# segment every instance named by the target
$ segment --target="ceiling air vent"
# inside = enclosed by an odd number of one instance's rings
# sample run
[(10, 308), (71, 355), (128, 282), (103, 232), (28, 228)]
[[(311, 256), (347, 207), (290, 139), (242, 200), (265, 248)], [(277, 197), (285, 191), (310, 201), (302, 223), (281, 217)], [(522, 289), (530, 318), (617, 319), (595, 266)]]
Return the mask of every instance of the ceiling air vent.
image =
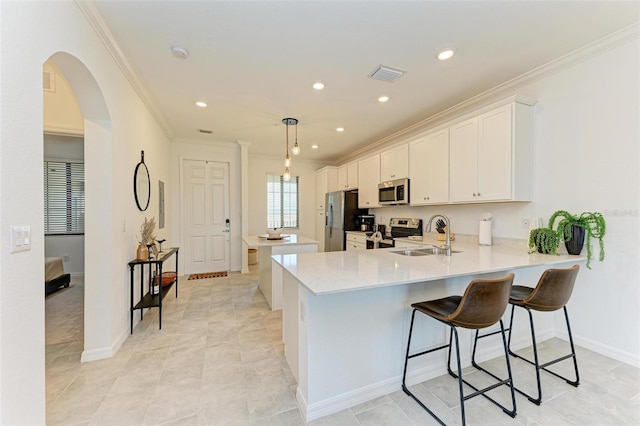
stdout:
[(405, 74), (405, 71), (399, 69), (395, 69), (387, 66), (379, 65), (368, 77), (375, 79), (391, 83), (395, 82), (400, 77)]
[(198, 129), (198, 132), (205, 134), (211, 134), (213, 133), (212, 130), (204, 129)]

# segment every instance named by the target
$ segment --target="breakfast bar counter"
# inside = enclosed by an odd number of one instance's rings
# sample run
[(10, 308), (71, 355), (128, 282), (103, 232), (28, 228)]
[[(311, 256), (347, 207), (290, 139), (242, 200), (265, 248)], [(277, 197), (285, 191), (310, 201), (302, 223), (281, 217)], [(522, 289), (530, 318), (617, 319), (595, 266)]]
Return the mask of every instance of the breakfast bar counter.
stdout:
[[(337, 252), (292, 254), (272, 256), (273, 262), (283, 268), (283, 337), (286, 358), (298, 383), (296, 397), (304, 419), (309, 421), (396, 391), (400, 388), (412, 303), (463, 293), (471, 279), (500, 277), (515, 271), (514, 284), (534, 286), (543, 271), (551, 267), (569, 267), (586, 259), (581, 256), (529, 254), (524, 244), (520, 247), (491, 246), (457, 243), (452, 248), (458, 252), (451, 255), (404, 256), (399, 248)], [(413, 385), (445, 373), (446, 352), (414, 360), (406, 383)], [(435, 321), (416, 320), (413, 346), (427, 348), (446, 342), (445, 327)], [(477, 358), (483, 360), (498, 356), (502, 346), (498, 339), (483, 339), (482, 347), (478, 347)], [(461, 330), (461, 352), (464, 366), (470, 364), (471, 333)], [(536, 325), (541, 341), (554, 336), (553, 317)], [(513, 333), (512, 348), (529, 346), (523, 322), (523, 328)]]
[(273, 270), (271, 256), (275, 254), (304, 253), (313, 253), (317, 252), (318, 241), (314, 240), (294, 234), (282, 234), (277, 238), (271, 239), (266, 235), (243, 236), (243, 250), (247, 250), (249, 247), (258, 249), (259, 271), (259, 286), (267, 301), (272, 310), (277, 310), (282, 308), (282, 268), (277, 264)]

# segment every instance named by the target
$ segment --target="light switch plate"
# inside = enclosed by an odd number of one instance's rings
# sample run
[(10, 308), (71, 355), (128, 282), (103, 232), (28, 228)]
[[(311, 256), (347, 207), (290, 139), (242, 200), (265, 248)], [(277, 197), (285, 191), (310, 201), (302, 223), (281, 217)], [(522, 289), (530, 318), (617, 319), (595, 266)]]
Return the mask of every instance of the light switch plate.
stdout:
[(10, 226), (10, 251), (11, 253), (23, 251), (27, 251), (31, 249), (30, 226)]

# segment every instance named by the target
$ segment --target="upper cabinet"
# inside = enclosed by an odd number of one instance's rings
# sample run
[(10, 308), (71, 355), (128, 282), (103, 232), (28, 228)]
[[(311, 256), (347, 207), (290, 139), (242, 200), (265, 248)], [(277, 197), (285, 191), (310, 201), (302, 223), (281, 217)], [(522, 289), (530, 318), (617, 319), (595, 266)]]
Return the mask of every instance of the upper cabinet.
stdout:
[(382, 182), (409, 177), (409, 144), (405, 144), (383, 152), (380, 155), (380, 181)]
[(326, 166), (316, 171), (316, 209), (325, 209), (325, 193), (334, 191), (338, 189), (338, 182), (337, 177), (338, 173), (336, 167), (330, 167)]
[(358, 187), (358, 164), (359, 163), (355, 162), (339, 167), (338, 172), (338, 189), (342, 190), (357, 189)]
[(449, 129), (446, 128), (409, 143), (410, 205), (420, 205), (441, 204), (449, 202)]
[(531, 134), (532, 130), (531, 113), (531, 103), (513, 102), (452, 126), (450, 132), (450, 201), (454, 203), (500, 201), (531, 201), (532, 187)]
[(378, 185), (381, 180), (380, 177), (380, 155), (378, 154), (373, 156), (359, 161), (358, 164), (358, 184), (359, 188), (358, 199), (358, 208), (371, 208), (380, 207), (378, 203)]

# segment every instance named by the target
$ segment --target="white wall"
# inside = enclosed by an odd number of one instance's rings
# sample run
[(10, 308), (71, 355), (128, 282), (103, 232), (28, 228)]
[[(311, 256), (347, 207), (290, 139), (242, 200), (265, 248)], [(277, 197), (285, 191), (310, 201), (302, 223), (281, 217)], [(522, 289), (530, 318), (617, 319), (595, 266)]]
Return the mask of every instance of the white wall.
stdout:
[[(283, 158), (266, 158), (249, 155), (249, 225), (248, 236), (266, 233), (267, 223), (267, 203), (266, 184), (267, 174), (276, 174), (281, 175), (284, 171)], [(315, 239), (315, 214), (316, 170), (320, 168), (325, 164), (306, 161), (299, 157), (292, 157), (291, 176), (299, 176), (299, 229), (287, 229), (288, 232), (297, 234), (308, 238)]]
[[(0, 424), (45, 424), (44, 321), (43, 260), (44, 256), (42, 183), (43, 139), (43, 107), (42, 74), (44, 61), (58, 52), (67, 52), (84, 64), (85, 72), (72, 77), (65, 71), (68, 80), (72, 84), (85, 118), (86, 145), (85, 162), (94, 165), (84, 173), (96, 190), (90, 195), (92, 216), (87, 235), (86, 291), (99, 296), (99, 302), (85, 303), (85, 328), (97, 332), (90, 336), (85, 335), (85, 353), (107, 357), (128, 334), (129, 302), (128, 261), (134, 257), (138, 227), (145, 216), (157, 216), (157, 180), (162, 179), (168, 184), (167, 199), (172, 195), (169, 173), (169, 142), (75, 2), (0, 2), (0, 38), (2, 42), (2, 61), (0, 65), (0, 241), (0, 333)], [(151, 206), (146, 213), (138, 212), (133, 198), (132, 177), (141, 150), (145, 150), (152, 181)], [(30, 252), (9, 253), (7, 236), (10, 225), (31, 225), (32, 245)], [(101, 91), (108, 111), (107, 115), (86, 95)], [(94, 78), (77, 80), (87, 76), (86, 69)]]
[[(605, 238), (606, 258), (603, 263), (597, 262), (598, 246), (594, 246), (595, 259), (590, 270), (582, 267), (569, 307), (574, 335), (578, 344), (640, 367), (640, 314), (637, 308), (640, 302), (640, 231), (639, 227), (640, 203), (638, 167), (639, 163), (640, 117), (640, 93), (639, 44), (637, 38), (630, 42), (510, 92), (500, 94), (504, 98), (516, 93), (538, 99), (533, 109), (534, 137), (534, 203), (504, 203), (477, 205), (453, 205), (433, 207), (399, 207), (372, 209), (377, 221), (388, 221), (390, 217), (416, 217), (426, 219), (437, 212), (450, 216), (453, 233), (478, 235), (478, 222), (483, 212), (491, 212), (496, 220), (495, 237), (527, 239), (527, 230), (522, 228), (521, 219), (541, 215), (546, 221), (553, 212), (560, 209), (575, 213), (597, 211), (603, 214), (607, 222), (607, 233)], [(564, 320), (557, 314), (556, 319), (558, 333), (564, 334)]]

